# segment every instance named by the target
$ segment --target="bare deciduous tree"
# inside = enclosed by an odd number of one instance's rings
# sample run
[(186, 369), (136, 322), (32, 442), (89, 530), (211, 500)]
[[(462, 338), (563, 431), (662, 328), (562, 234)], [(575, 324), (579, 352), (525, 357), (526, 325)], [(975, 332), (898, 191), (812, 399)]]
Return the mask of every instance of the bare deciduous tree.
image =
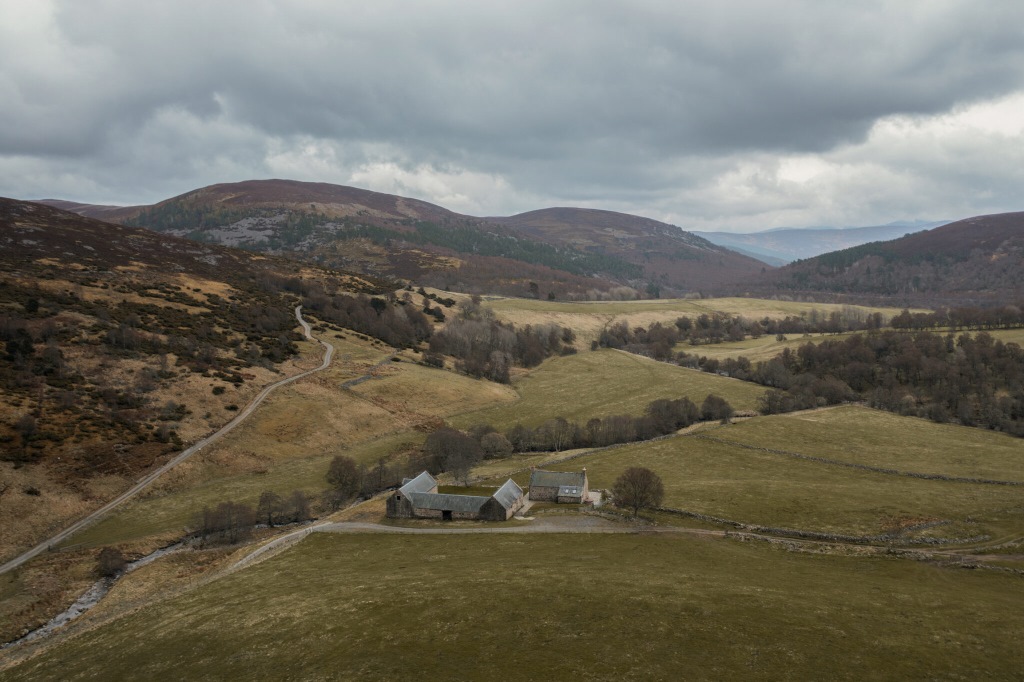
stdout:
[(640, 509), (649, 509), (659, 506), (664, 496), (664, 489), (663, 484), (659, 476), (651, 470), (644, 467), (629, 467), (615, 482), (611, 490), (615, 505), (624, 508), (632, 509), (635, 518)]
[(327, 483), (331, 486), (332, 490), (340, 500), (345, 501), (357, 495), (361, 489), (362, 479), (359, 467), (352, 458), (339, 454), (332, 459), (326, 477)]
[(100, 577), (113, 577), (120, 573), (126, 565), (126, 561), (120, 550), (113, 547), (105, 547), (100, 551), (97, 561), (97, 572)]
[(279, 517), (284, 508), (284, 502), (278, 494), (272, 491), (264, 491), (261, 495), (258, 504), (256, 512), (257, 517), (261, 520), (265, 519), (268, 526), (273, 527), (275, 517)]

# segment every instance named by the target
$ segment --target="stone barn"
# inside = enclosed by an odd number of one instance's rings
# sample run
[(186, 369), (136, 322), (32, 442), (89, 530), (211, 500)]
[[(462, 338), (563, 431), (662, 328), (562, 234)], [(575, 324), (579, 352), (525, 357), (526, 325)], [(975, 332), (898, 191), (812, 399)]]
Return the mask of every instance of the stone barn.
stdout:
[(587, 502), (589, 497), (589, 484), (585, 467), (581, 472), (557, 472), (534, 469), (531, 473), (529, 489), (529, 494), (531, 502), (544, 501), (569, 504), (582, 504)]
[(387, 516), (391, 518), (434, 518), (444, 520), (480, 520), (503, 521), (511, 517), (524, 504), (523, 491), (511, 478), (490, 497), (452, 494), (441, 494), (437, 492), (437, 481), (426, 471), (414, 478), (406, 480), (403, 484), (387, 501)]

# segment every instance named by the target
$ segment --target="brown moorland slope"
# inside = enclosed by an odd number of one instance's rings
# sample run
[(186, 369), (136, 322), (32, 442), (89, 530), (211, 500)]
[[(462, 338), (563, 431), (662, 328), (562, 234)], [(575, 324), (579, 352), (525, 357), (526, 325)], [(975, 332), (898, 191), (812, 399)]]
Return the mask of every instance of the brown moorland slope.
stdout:
[(5, 557), (60, 523), (95, 507), (192, 440), (219, 427), (266, 384), (297, 371), (301, 338), (296, 330), (294, 281), (319, 281), (333, 290), (360, 291), (385, 290), (388, 284), (213, 245), (208, 245), (94, 220), (39, 204), (0, 198), (0, 520), (5, 528), (0, 545), (0, 557)]
[(562, 244), (587, 252), (597, 252), (618, 257), (642, 267), (645, 278), (657, 286), (678, 291), (711, 291), (722, 284), (731, 283), (764, 271), (768, 266), (764, 263), (717, 245), (675, 226), (644, 217), (603, 210), (560, 207), (528, 212), (505, 218), (491, 218), (496, 222), (509, 226), (528, 236), (552, 243)]

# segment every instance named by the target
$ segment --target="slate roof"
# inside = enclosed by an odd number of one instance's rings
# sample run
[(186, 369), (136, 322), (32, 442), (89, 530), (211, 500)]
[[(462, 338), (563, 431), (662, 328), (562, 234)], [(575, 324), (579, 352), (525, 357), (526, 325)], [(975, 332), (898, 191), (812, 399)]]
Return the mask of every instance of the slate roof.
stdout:
[(583, 490), (582, 486), (559, 486), (558, 496), (562, 497), (577, 497), (582, 496)]
[(505, 484), (501, 486), (496, 493), (492, 496), (503, 508), (507, 510), (513, 507), (517, 501), (523, 497), (523, 491), (512, 479), (508, 479)]
[(471, 513), (478, 512), (485, 503), (492, 498), (486, 497), (451, 494), (427, 493), (406, 493), (415, 508), (457, 512), (467, 512)]
[(556, 472), (540, 470), (534, 470), (531, 474), (530, 487), (576, 487), (582, 490), (585, 484), (586, 476), (584, 472)]
[(414, 508), (465, 513), (477, 513), (493, 497), (505, 510), (510, 509), (523, 495), (523, 490), (511, 479), (498, 489), (492, 497), (433, 493), (436, 488), (437, 480), (425, 471), (412, 479), (405, 479), (399, 491), (406, 496)]
[(402, 486), (399, 490), (407, 496), (417, 493), (426, 493), (433, 489), (437, 486), (437, 481), (426, 471), (424, 471), (413, 479), (405, 479)]

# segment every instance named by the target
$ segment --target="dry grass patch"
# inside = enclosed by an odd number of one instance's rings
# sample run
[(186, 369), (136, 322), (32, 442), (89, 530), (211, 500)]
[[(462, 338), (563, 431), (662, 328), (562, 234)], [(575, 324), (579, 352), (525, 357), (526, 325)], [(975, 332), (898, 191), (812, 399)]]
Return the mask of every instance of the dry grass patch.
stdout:
[(695, 317), (703, 314), (722, 313), (755, 319), (770, 318), (779, 319), (789, 316), (797, 316), (815, 309), (824, 313), (855, 310), (863, 314), (881, 312), (887, 319), (899, 313), (901, 309), (834, 304), (794, 302), (741, 298), (696, 299), (668, 299), (608, 302), (580, 302), (572, 303), (506, 298), (494, 298), (486, 300), (486, 305), (494, 310), (499, 318), (512, 322), (518, 326), (529, 324), (555, 324), (573, 329), (579, 338), (577, 345), (581, 350), (589, 349), (591, 341), (596, 340), (602, 329), (613, 323), (624, 321), (631, 327), (640, 326), (648, 327), (655, 322), (672, 325), (679, 316)]
[(356, 445), (346, 450), (338, 450), (311, 457), (268, 462), (264, 471), (201, 479), (187, 486), (171, 490), (156, 489), (140, 499), (133, 500), (95, 524), (72, 537), (66, 544), (83, 547), (93, 547), (130, 541), (166, 533), (183, 533), (205, 506), (213, 507), (224, 500), (256, 505), (261, 493), (269, 490), (285, 496), (295, 490), (301, 490), (314, 497), (327, 488), (325, 477), (330, 461), (335, 455), (343, 453), (361, 463), (371, 465), (380, 459), (422, 443), (424, 437), (421, 433), (402, 431)]

